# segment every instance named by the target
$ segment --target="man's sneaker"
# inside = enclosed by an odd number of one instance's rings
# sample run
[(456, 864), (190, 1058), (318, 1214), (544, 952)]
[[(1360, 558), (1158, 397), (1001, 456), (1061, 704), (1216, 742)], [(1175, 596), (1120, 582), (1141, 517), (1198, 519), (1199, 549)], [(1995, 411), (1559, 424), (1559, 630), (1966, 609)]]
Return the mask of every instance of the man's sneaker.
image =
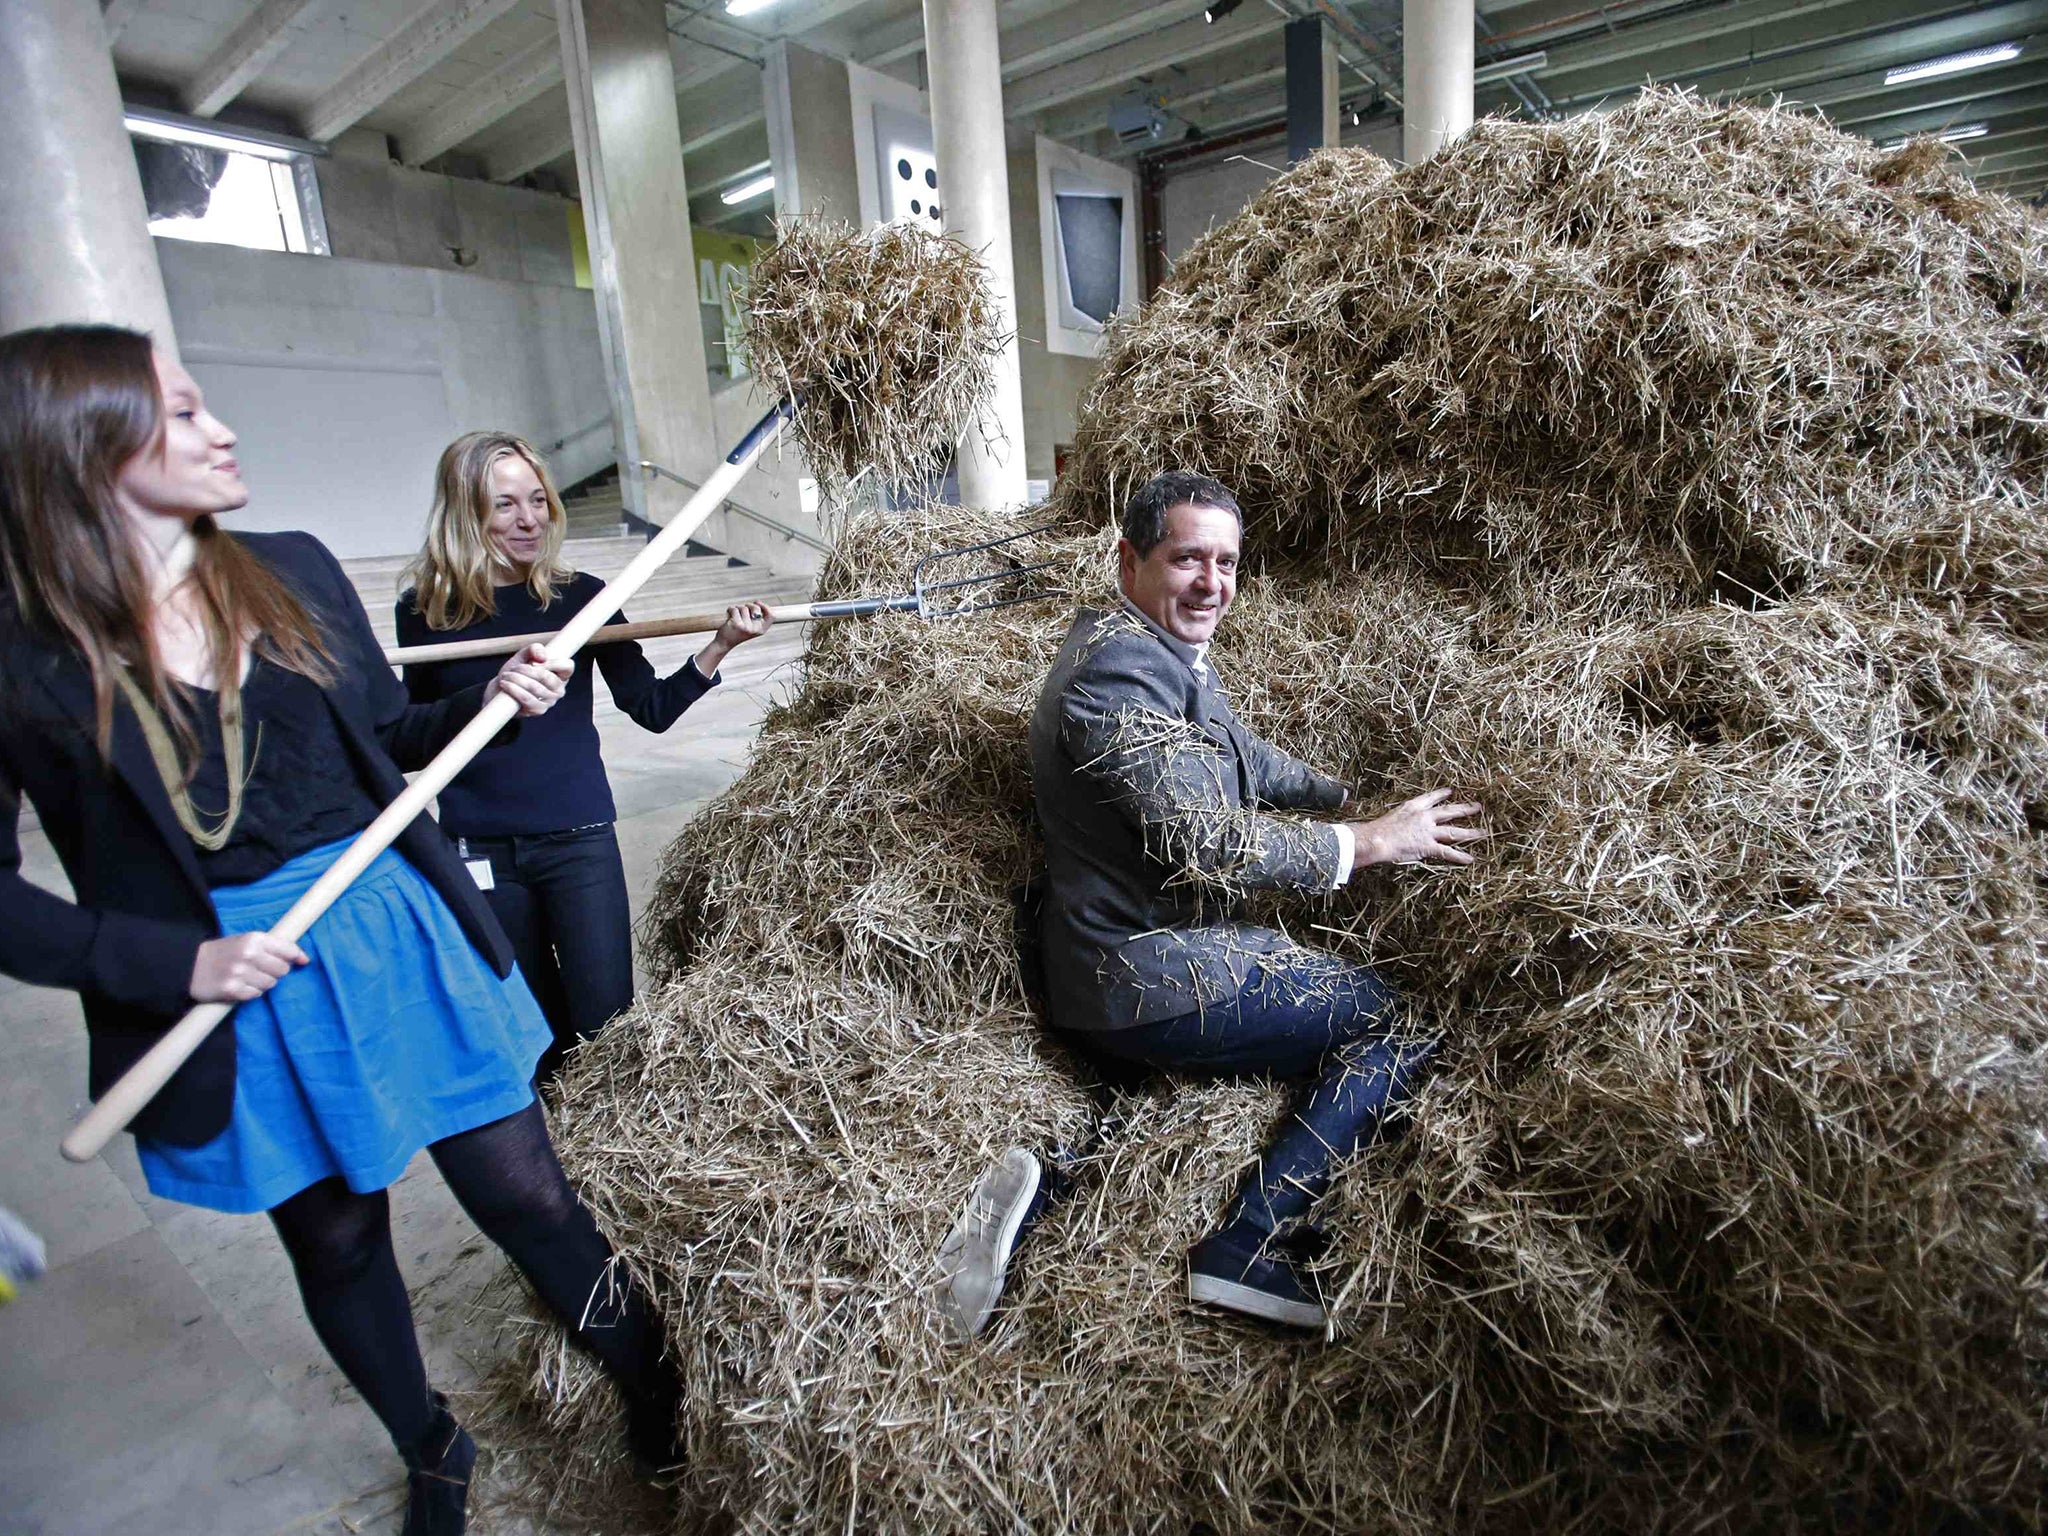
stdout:
[(1296, 1328), (1320, 1330), (1327, 1326), (1329, 1316), (1312, 1281), (1287, 1259), (1256, 1243), (1245, 1243), (1228, 1230), (1206, 1237), (1188, 1253), (1188, 1292), (1190, 1301), (1210, 1304), (1264, 1320)]
[(1041, 1169), (1038, 1159), (1027, 1149), (1013, 1146), (983, 1173), (937, 1255), (942, 1279), (937, 1301), (957, 1342), (968, 1342), (983, 1330), (1002, 1293), (1007, 1267), (1041, 1188)]

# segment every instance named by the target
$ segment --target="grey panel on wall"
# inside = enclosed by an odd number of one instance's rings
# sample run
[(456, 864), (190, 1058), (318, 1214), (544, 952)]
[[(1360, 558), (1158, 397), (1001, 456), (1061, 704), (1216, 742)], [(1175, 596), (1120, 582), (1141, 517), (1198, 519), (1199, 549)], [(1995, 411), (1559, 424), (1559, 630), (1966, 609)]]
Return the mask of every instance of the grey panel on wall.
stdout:
[(1123, 198), (1104, 194), (1078, 195), (1057, 192), (1055, 202), (1071, 305), (1099, 325), (1106, 322), (1122, 302)]
[(267, 531), (298, 529), (314, 533), (340, 558), (408, 553), (419, 548), (432, 495), (433, 475), (439, 454), (455, 432), (440, 371), (234, 360), (202, 356), (186, 360), (212, 411), (239, 435), (236, 455), (252, 495), (248, 507), (223, 519), (229, 529)]

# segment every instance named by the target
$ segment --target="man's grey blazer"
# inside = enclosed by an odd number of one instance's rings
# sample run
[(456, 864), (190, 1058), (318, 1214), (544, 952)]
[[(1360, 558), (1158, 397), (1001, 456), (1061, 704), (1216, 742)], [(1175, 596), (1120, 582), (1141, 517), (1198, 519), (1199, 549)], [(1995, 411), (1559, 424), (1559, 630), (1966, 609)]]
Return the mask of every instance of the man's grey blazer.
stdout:
[(1253, 889), (1331, 889), (1339, 866), (1338, 836), (1329, 826), (1262, 815), (1264, 808), (1332, 812), (1345, 800), (1345, 787), (1254, 737), (1238, 721), (1197, 652), (1129, 607), (1080, 610), (1045, 683), (1029, 729), (1036, 811), (1048, 845), (1043, 937), (1049, 1012), (1055, 1028), (1086, 1031), (1115, 1030), (1187, 1014), (1235, 997), (1260, 957), (1295, 947), (1279, 932), (1229, 919), (1232, 896)]

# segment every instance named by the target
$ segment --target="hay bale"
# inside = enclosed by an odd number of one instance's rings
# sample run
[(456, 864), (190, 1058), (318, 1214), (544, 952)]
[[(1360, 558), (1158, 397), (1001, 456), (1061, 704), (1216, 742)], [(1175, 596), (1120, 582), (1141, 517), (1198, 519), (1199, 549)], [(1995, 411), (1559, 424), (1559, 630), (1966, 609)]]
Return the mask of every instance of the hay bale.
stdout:
[[(2041, 226), (1948, 173), (1923, 146), (1886, 156), (1808, 119), (1653, 94), (1623, 112), (1548, 126), (1488, 123), (1438, 159), (1398, 173), (1355, 153), (1316, 156), (1197, 248), (1148, 311), (1118, 326), (1062, 495), (1055, 602), (966, 622), (820, 627), (797, 698), (769, 717), (751, 770), (672, 850), (648, 935), (662, 984), (576, 1062), (556, 1124), (566, 1160), (633, 1264), (661, 1285), (693, 1395), (678, 1529), (952, 1531), (1897, 1529), (2042, 1523), (2048, 1119), (2048, 608)], [(1287, 1339), (1184, 1305), (1181, 1262), (1283, 1103), (1259, 1084), (1156, 1088), (1032, 1238), (1008, 1308), (975, 1348), (949, 1350), (927, 1300), (930, 1255), (976, 1170), (1005, 1144), (1072, 1140), (1088, 1113), (1075, 1070), (1040, 1038), (1017, 979), (1010, 892), (1034, 867), (1024, 723), (1072, 603), (1105, 591), (1113, 509), (1140, 477), (1173, 462), (1211, 469), (1244, 490), (1256, 561), (1214, 656), (1252, 728), (1392, 799), (1443, 782), (1486, 799), (1496, 838), (1471, 870), (1372, 870), (1332, 899), (1276, 906), (1303, 936), (1382, 966), (1445, 1039), (1412, 1134), (1355, 1162), (1332, 1191), (1334, 1338)], [(570, 1507), (601, 1508), (614, 1427), (587, 1368), (546, 1353), (533, 1395), (577, 1432), (535, 1458)], [(899, 586), (916, 555), (992, 531), (980, 513), (857, 523), (825, 578), (832, 593)]]
[(920, 484), (970, 425), (993, 387), (993, 359), (1006, 341), (984, 266), (959, 239), (897, 222), (867, 232), (813, 217), (782, 225), (775, 245), (753, 265), (748, 292), (747, 349), (751, 366), (776, 393), (800, 402), (794, 431), (820, 484), (836, 496), (856, 475), (871, 469), (890, 484)]

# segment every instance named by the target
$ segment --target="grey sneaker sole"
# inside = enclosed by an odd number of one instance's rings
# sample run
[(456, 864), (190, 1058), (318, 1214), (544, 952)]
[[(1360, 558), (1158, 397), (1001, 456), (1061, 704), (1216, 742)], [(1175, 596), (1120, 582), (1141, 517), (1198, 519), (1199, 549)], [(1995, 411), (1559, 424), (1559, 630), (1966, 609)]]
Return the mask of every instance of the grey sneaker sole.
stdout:
[(1039, 1188), (1042, 1173), (1037, 1158), (1025, 1148), (1010, 1148), (982, 1175), (937, 1255), (942, 1278), (937, 1302), (957, 1343), (970, 1341), (982, 1331), (1001, 1296), (1008, 1266), (1024, 1221)]
[(1190, 1271), (1188, 1289), (1189, 1301), (1210, 1304), (1268, 1321), (1305, 1329), (1324, 1329), (1328, 1322), (1328, 1314), (1321, 1305), (1293, 1301), (1217, 1276)]

